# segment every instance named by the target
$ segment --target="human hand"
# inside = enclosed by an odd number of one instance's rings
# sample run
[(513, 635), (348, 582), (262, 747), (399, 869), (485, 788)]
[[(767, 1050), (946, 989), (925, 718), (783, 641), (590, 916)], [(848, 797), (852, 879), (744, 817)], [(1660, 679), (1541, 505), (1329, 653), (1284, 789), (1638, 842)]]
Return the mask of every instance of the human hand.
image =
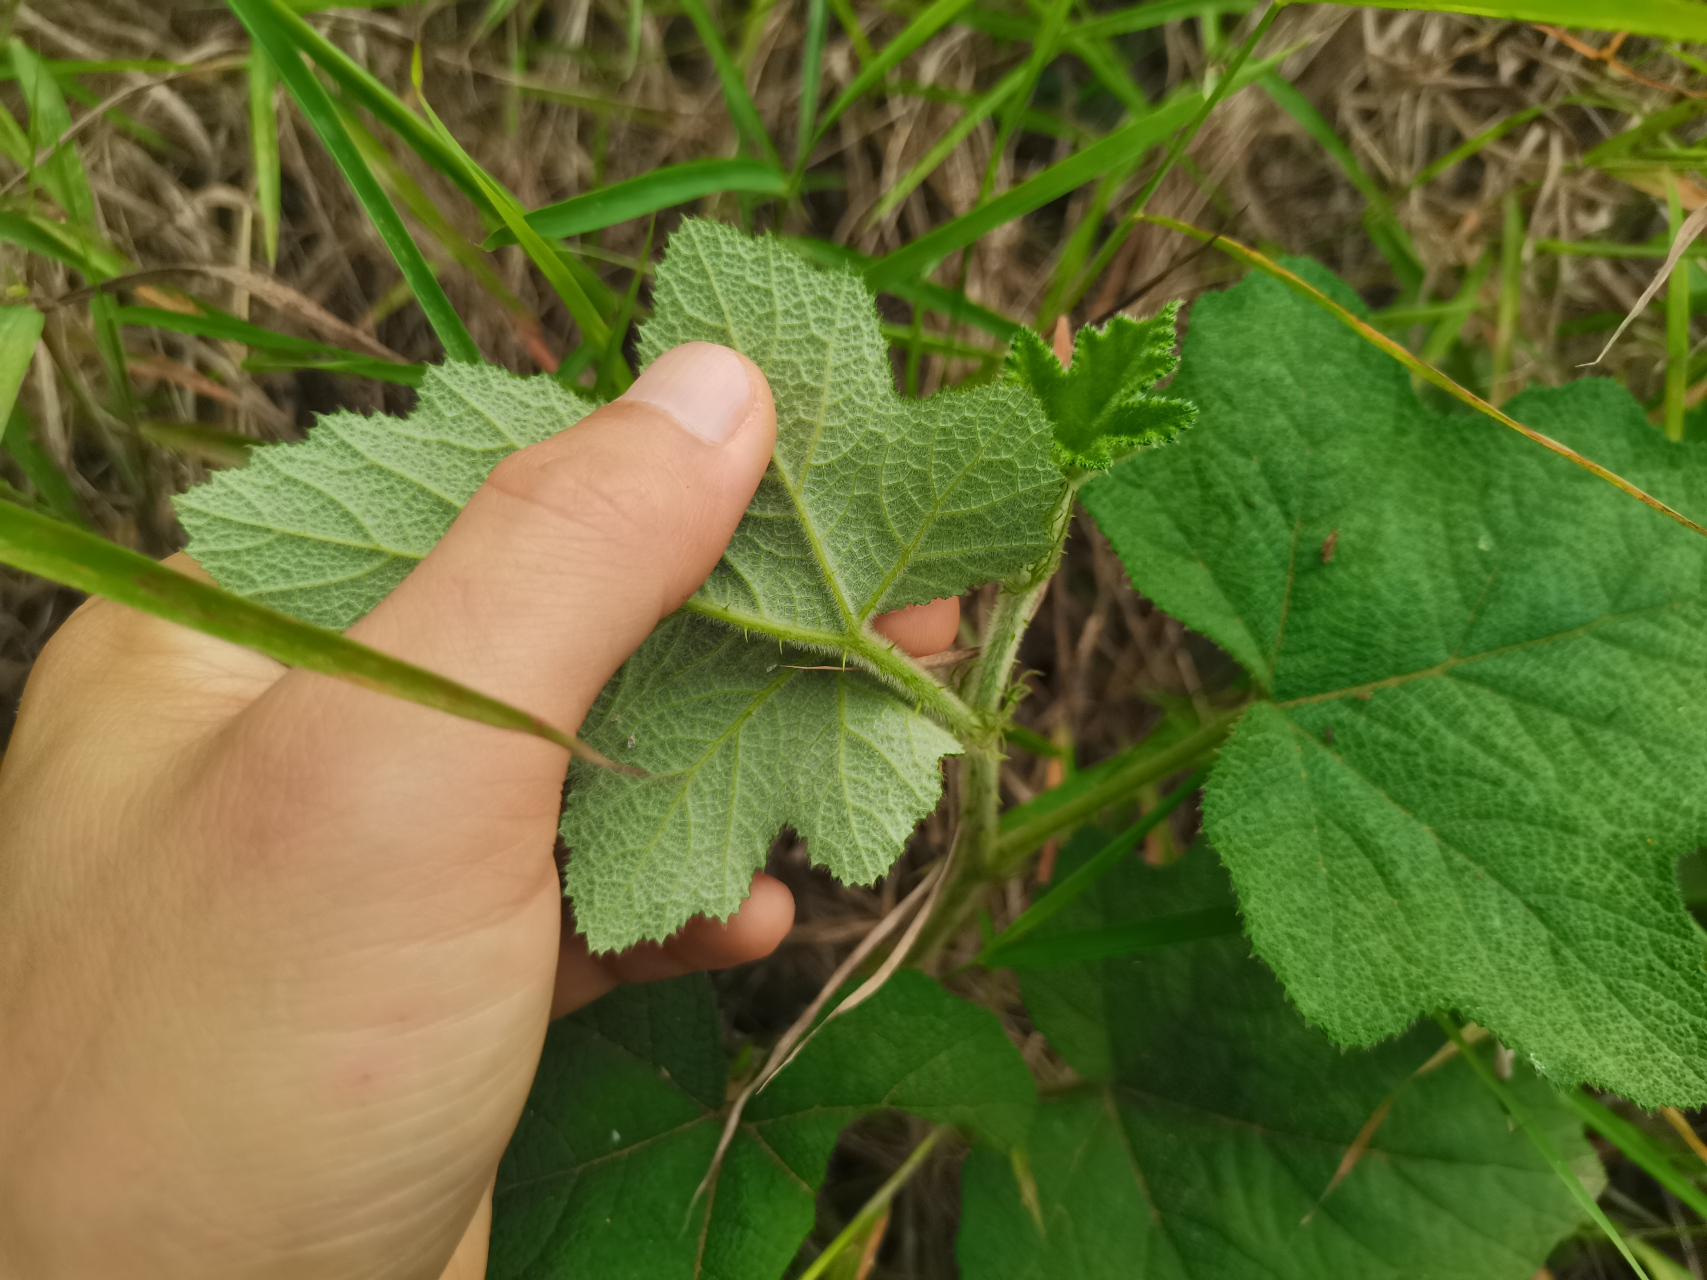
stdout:
[[(767, 955), (791, 927), (793, 899), (767, 875), (727, 924), (697, 919), (667, 943), (594, 958), (568, 927), (552, 855), (566, 755), (558, 748), (316, 676), (108, 603), (91, 601), (67, 623), (36, 665), (0, 782), (0, 1277), (313, 1277), (317, 1279), (482, 1275), (490, 1182), (530, 1086), (548, 1021), (615, 986)], [(762, 374), (744, 358), (705, 343), (662, 356), (625, 397), (500, 464), (434, 550), (351, 636), (572, 727), (616, 668), (713, 568), (764, 472), (775, 437), (775, 411)], [(882, 619), (878, 628), (914, 654), (952, 643), (959, 605), (940, 601)]]

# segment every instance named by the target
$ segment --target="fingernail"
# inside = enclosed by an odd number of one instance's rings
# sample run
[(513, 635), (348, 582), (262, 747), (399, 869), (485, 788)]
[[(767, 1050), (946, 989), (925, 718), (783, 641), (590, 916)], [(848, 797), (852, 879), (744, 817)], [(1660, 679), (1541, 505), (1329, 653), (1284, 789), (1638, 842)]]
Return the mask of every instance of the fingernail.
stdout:
[(690, 342), (669, 350), (655, 360), (621, 397), (642, 401), (670, 412), (685, 429), (713, 444), (723, 444), (746, 417), (752, 390), (746, 365), (731, 349), (714, 343)]

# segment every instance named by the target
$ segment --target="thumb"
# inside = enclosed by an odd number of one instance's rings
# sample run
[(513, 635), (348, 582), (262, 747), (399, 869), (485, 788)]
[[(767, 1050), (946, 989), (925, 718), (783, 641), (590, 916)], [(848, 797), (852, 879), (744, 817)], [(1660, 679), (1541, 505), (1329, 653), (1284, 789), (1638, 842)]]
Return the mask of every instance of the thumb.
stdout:
[[(436, 546), (389, 596), (349, 631), (353, 638), (524, 708), (573, 733), (604, 683), (658, 622), (683, 602), (713, 569), (765, 472), (775, 439), (775, 408), (765, 377), (751, 361), (726, 347), (697, 341), (672, 349), (653, 362), (624, 395), (553, 438), (514, 453), (497, 466)], [(367, 750), (430, 752), (466, 768), (471, 749), (502, 770), (528, 760), (561, 779), (561, 753), (544, 743), (458, 720), (291, 670), (257, 708), (263, 721), (291, 723), (299, 757), (305, 733), (316, 739), (308, 753), (321, 761), (348, 759), (361, 740)]]

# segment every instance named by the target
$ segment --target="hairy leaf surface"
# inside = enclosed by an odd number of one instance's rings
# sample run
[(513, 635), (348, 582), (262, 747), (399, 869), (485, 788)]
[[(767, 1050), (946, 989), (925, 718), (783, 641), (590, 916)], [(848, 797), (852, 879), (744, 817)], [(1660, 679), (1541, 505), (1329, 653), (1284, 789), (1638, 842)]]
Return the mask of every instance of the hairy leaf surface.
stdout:
[[(1205, 798), (1206, 829), (1231, 870), (1255, 945), (1308, 1017), (1343, 1043), (1367, 1044), (1402, 1031), (1420, 1012), (1451, 1007), (1487, 1026), (1553, 1078), (1605, 1085), (1645, 1105), (1707, 1101), (1707, 950), (1677, 891), (1675, 860), (1707, 840), (1707, 543), (1553, 456), (1478, 419), (1437, 416), (1418, 404), (1402, 368), (1266, 277), (1197, 304), (1174, 390), (1200, 405), (1200, 424), (1173, 449), (1137, 456), (1087, 489), (1084, 499), (1144, 593), (1233, 653), (1273, 698), (1252, 708), (1219, 759)], [(1514, 399), (1508, 411), (1687, 510), (1707, 510), (1707, 460), (1698, 444), (1669, 445), (1616, 384), (1591, 379)], [(1357, 306), (1343, 285), (1303, 263), (1319, 285)]]
[(640, 351), (647, 362), (679, 343), (697, 340), (721, 343), (747, 354), (765, 371), (777, 403), (779, 435), (774, 461), (721, 564), (691, 605), (744, 626), (839, 651), (878, 613), (942, 597), (1012, 574), (1042, 556), (1051, 546), (1050, 517), (1062, 484), (1049, 462), (1050, 426), (1033, 397), (1013, 386), (985, 385), (911, 402), (898, 396), (869, 291), (852, 272), (823, 272), (773, 240), (748, 238), (720, 224), (690, 220), (673, 236), (654, 291), (654, 316), (641, 330)]
[(1053, 458), (1067, 475), (1102, 471), (1136, 450), (1168, 442), (1193, 422), (1196, 412), (1190, 401), (1152, 393), (1153, 385), (1175, 371), (1174, 349), (1178, 303), (1169, 303), (1158, 315), (1142, 321), (1118, 314), (1102, 327), (1083, 326), (1075, 336), (1071, 364), (1064, 369), (1049, 345), (1031, 329), (1021, 329), (1014, 337), (1005, 368), (1009, 380), (1035, 392), (1054, 432)]
[[(599, 749), (652, 775), (642, 781), (575, 766), (562, 831), (572, 850), (565, 883), (590, 944), (601, 951), (667, 935), (697, 913), (726, 916), (738, 906), (780, 827), (789, 823), (807, 839), (813, 859), (847, 881), (868, 882), (882, 874), (940, 795), (939, 759), (959, 746), (918, 704), (937, 687), (869, 627), (876, 613), (950, 594), (1020, 571), (1045, 552), (1062, 480), (1049, 462), (1050, 428), (1034, 398), (1018, 387), (985, 387), (914, 402), (897, 397), (870, 295), (853, 274), (819, 271), (785, 249), (715, 224), (690, 221), (671, 241), (640, 343), (648, 359), (681, 342), (706, 339), (737, 347), (764, 368), (776, 399), (779, 427), (775, 459), (725, 557), (688, 609), (713, 618), (674, 618), (616, 675), (583, 731)], [(247, 469), (223, 473), (177, 500), (192, 552), (223, 585), (319, 624), (344, 628), (370, 610), (431, 547), (500, 458), (574, 424), (593, 406), (549, 378), (520, 379), (493, 369), (454, 364), (429, 370), (409, 418), (331, 414), (301, 443), (256, 450)]]
[(191, 537), (189, 551), (224, 587), (318, 625), (346, 628), (372, 609), (433, 546), (498, 461), (517, 449), (545, 439), (575, 423), (595, 406), (548, 378), (522, 379), (483, 365), (452, 364), (427, 368), (415, 411), (406, 418), (341, 412), (320, 417), (306, 441), (254, 449), (245, 468), (221, 472), (174, 500), (179, 517)]
[[(959, 1260), (967, 1280), (1526, 1280), (1581, 1216), (1566, 1189), (1465, 1063), (1449, 1060), (1419, 1074), (1443, 1041), (1428, 1027), (1372, 1050), (1344, 1052), (1303, 1022), (1241, 937), (1194, 941), (1137, 958), (1026, 971), (1021, 989), (1038, 1028), (1093, 1086), (1043, 1105), (1027, 1146), (1041, 1223), (1029, 1212), (1008, 1160), (975, 1151), (964, 1169)], [(1129, 860), (1038, 932), (1046, 937), (1219, 906), (1232, 896), (1212, 851), (1200, 845), (1164, 871)], [(1510, 1084), (1592, 1188), (1602, 1176), (1592, 1150), (1547, 1085), (1521, 1066)], [(1078, 837), (1063, 853), (1064, 870), (1091, 855), (1103, 836)], [(1334, 1180), (1361, 1133), (1379, 1116), (1347, 1174)]]
[(779, 828), (786, 823), (807, 839), (813, 854), (848, 882), (869, 883), (885, 872), (918, 821), (934, 810), (940, 795), (939, 759), (961, 749), (951, 734), (898, 701), (892, 691), (865, 673), (803, 670), (823, 658), (746, 639), (725, 624), (683, 613), (665, 621), (603, 691), (583, 727), (584, 740), (616, 761), (641, 761), (651, 775), (641, 780), (595, 767), (572, 766), (572, 791), (560, 828), (574, 854), (565, 867), (565, 885), (593, 949), (620, 948), (640, 932), (659, 937), (697, 912), (726, 917), (738, 907)]
[(1036, 1105), (1031, 1075), (993, 1016), (952, 996), (921, 973), (903, 970), (869, 1002), (826, 1026), (748, 1107), (714, 1185), (689, 1209), (722, 1132), (726, 1077), (721, 1021), (703, 975), (619, 989), (580, 1013), (553, 1024), (523, 1117), (501, 1165), (495, 1194), (490, 1275), (494, 1280), (554, 1280), (561, 1275), (643, 1280), (769, 1280), (782, 1274), (814, 1222), (814, 1195), (841, 1127), (860, 1115), (887, 1106), (959, 1126), (1003, 1150), (1024, 1139)]

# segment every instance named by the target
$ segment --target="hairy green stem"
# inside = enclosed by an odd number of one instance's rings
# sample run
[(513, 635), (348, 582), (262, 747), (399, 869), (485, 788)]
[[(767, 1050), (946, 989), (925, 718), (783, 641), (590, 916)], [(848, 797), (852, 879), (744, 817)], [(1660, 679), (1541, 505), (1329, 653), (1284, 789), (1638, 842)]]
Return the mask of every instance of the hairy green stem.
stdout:
[[(981, 655), (972, 683), (969, 705), (988, 724), (999, 725), (1006, 717), (1010, 686), (1021, 641), (1061, 561), (1078, 485), (1066, 483), (1051, 518), (1052, 548), (1021, 581), (1003, 584), (984, 630)], [(1000, 767), (1005, 755), (1000, 735), (984, 735), (968, 742), (961, 769), (962, 799), (958, 879), (988, 878), (993, 868), (1000, 814)]]
[(963, 742), (976, 741), (990, 733), (991, 725), (975, 710), (892, 644), (865, 630), (838, 632), (782, 624), (773, 619), (720, 606), (696, 597), (687, 602), (684, 609), (725, 622), (746, 632), (760, 632), (788, 644), (854, 661), (858, 666), (913, 697), (918, 706), (943, 722)]

